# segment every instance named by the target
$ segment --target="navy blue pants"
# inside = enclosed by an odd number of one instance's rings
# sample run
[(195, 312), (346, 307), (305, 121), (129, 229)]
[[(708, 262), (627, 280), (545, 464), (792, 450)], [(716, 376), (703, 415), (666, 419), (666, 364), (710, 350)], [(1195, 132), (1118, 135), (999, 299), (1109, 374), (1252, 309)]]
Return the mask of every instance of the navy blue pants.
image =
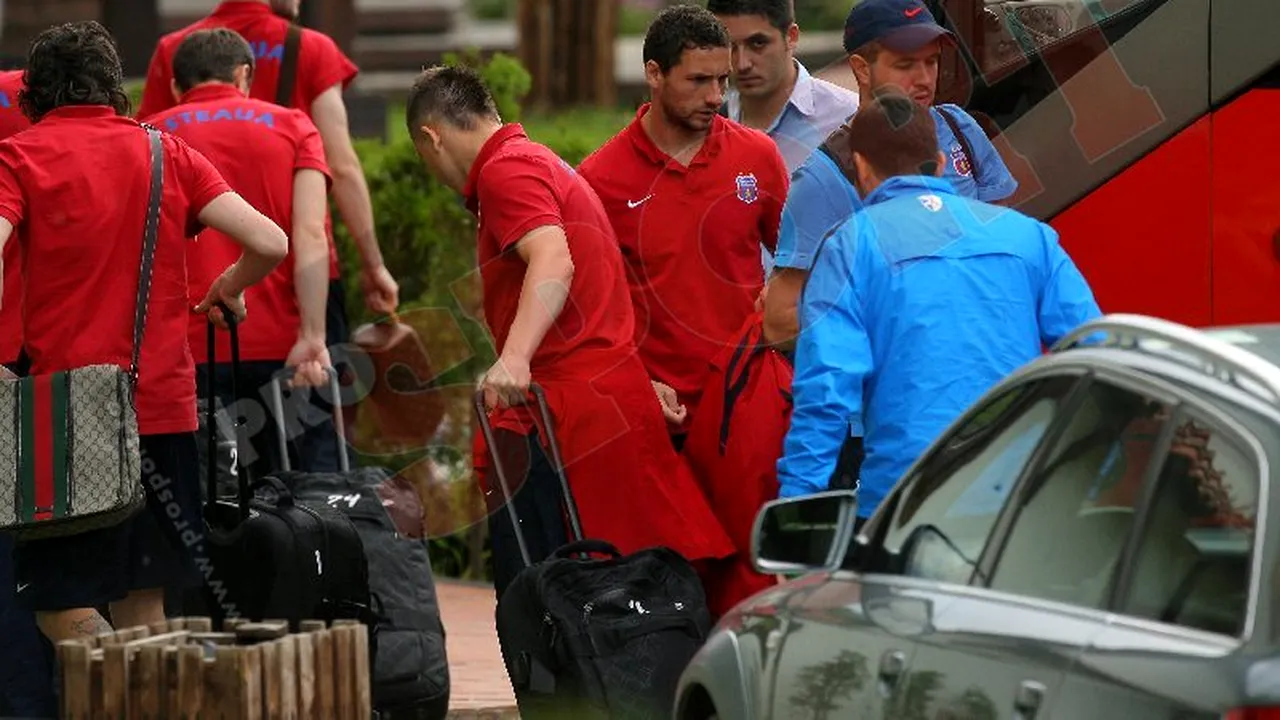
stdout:
[[(0, 533), (0, 717), (51, 718), (57, 716), (53, 688), (53, 648), (40, 632), (36, 624), (34, 614), (17, 603), (12, 538)], [(24, 352), (16, 361), (3, 363), (6, 367), (20, 376), (27, 374), (29, 363)]]
[(43, 718), (56, 718), (53, 667), (54, 654), (52, 646), (41, 634), (36, 624), (34, 614), (16, 602), (16, 583), (12, 556), (13, 542), (7, 535), (0, 535), (0, 717)]

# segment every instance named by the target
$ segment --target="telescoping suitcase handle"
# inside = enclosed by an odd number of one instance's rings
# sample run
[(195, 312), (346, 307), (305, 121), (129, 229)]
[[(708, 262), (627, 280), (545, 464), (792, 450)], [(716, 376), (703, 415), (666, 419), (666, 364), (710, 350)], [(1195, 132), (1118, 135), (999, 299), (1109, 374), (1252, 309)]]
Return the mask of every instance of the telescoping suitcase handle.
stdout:
[[(571, 543), (583, 543), (584, 537), (578, 512), (565, 471), (551, 415), (543, 389), (538, 384), (532, 384), (529, 391), (538, 407), (548, 449), (549, 458), (559, 481), (564, 508), (570, 524)], [(521, 556), (526, 567), (533, 566), (532, 558), (522, 531), (518, 514), (514, 504), (511, 488), (496, 449), (493, 430), (488, 415), (483, 390), (475, 392), (474, 405), (486, 446), (491, 465), (496, 475), (503, 494), (504, 504), (514, 529)]]
[[(208, 357), (206, 367), (207, 390), (208, 398), (206, 402), (207, 478), (206, 508), (212, 509), (218, 503), (217, 468), (218, 441), (217, 418), (216, 328), (211, 318), (207, 323), (207, 343)], [(240, 363), (238, 327), (238, 318), (223, 302), (216, 305), (220, 311), (229, 330), (231, 371), (230, 388), (233, 403), (240, 401), (238, 378), (240, 372)], [(242, 521), (248, 518), (251, 495), (251, 485), (246, 467), (237, 463), (238, 507)], [(246, 448), (248, 441), (244, 423), (238, 423), (232, 418), (235, 430), (235, 441), (238, 449)]]
[[(269, 399), (270, 409), (279, 431), (277, 435), (283, 471), (292, 470), (288, 452), (287, 435), (287, 427), (284, 416), (283, 386), (292, 376), (287, 368), (273, 379), (270, 388)], [(340, 471), (346, 473), (351, 471), (345, 438), (345, 427), (341, 404), (341, 386), (338, 371), (331, 366), (325, 369), (329, 382), (329, 386), (332, 396), (333, 416)]]

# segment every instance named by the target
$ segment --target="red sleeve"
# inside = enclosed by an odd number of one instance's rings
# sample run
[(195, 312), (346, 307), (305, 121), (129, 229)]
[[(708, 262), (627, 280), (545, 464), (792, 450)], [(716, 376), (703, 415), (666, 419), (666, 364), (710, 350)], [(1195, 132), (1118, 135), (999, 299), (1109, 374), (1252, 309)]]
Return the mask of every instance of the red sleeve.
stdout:
[(188, 215), (186, 221), (187, 237), (194, 237), (203, 227), (198, 218), (201, 211), (216, 198), (232, 190), (211, 162), (200, 153), (175, 136), (165, 135), (166, 140), (171, 142), (169, 149), (178, 185), (188, 201)]
[(0, 216), (8, 220), (15, 229), (19, 226), (25, 217), (26, 207), (24, 194), (18, 179), (11, 168), (15, 166), (13, 154), (6, 146), (0, 146)]
[(295, 120), (297, 124), (297, 152), (294, 164), (295, 173), (300, 170), (309, 169), (319, 171), (325, 175), (328, 188), (332, 186), (332, 177), (326, 159), (322, 138), (314, 123), (303, 113), (299, 111), (294, 111)]
[(538, 160), (517, 156), (505, 156), (489, 161), (482, 170), (477, 185), (479, 208), (486, 224), (499, 242), (499, 251), (506, 251), (532, 230), (545, 226), (563, 226), (560, 205), (550, 176), (551, 170)]
[(167, 44), (163, 37), (151, 58), (141, 100), (135, 114), (135, 118), (146, 118), (173, 107), (175, 103), (171, 88), (171, 69), (166, 50)]
[(762, 219), (763, 225), (760, 229), (762, 244), (772, 253), (776, 253), (782, 214), (789, 188), (789, 175), (784, 161), (776, 145), (771, 139), (768, 146), (772, 151), (769, 170), (764, 190), (765, 212)]
[(339, 84), (344, 90), (357, 75), (359, 71), (356, 65), (341, 51), (330, 37), (321, 33), (307, 30), (303, 34), (298, 67), (305, 72), (299, 72), (299, 86), (295, 92), (302, 92), (301, 103), (296, 107), (310, 111), (311, 105), (320, 94)]

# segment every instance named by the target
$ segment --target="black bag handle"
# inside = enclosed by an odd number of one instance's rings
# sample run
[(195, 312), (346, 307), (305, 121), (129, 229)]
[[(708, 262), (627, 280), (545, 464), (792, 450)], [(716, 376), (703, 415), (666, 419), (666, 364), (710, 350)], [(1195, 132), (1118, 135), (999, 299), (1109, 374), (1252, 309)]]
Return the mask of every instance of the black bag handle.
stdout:
[[(569, 520), (571, 535), (571, 544), (585, 541), (576, 505), (565, 473), (552, 418), (542, 388), (535, 383), (530, 385), (530, 393), (534, 398), (540, 413), (548, 447), (548, 456), (560, 483), (563, 506)], [(493, 430), (488, 416), (483, 389), (474, 393), (473, 404), (493, 470), (497, 477), (503, 496), (508, 515), (512, 523), (522, 559), (526, 567), (533, 566), (532, 557), (522, 531), (519, 517), (514, 505), (511, 488), (497, 453)]]
[[(206, 508), (211, 510), (217, 503), (217, 449), (216, 356), (216, 330), (211, 318), (207, 324), (208, 357), (206, 367), (206, 376), (208, 397), (206, 407), (207, 449)], [(228, 327), (230, 338), (231, 372), (230, 387), (233, 404), (240, 400), (238, 377), (240, 373), (240, 353), (237, 316), (223, 303), (216, 304)], [(237, 461), (238, 509), (242, 521), (249, 517), (249, 508), (252, 492), (247, 466)], [(241, 450), (248, 445), (248, 438), (244, 436), (246, 431), (243, 423), (234, 423), (236, 446)]]
[(623, 557), (616, 547), (606, 541), (595, 539), (589, 539), (569, 543), (556, 550), (551, 554), (551, 558), (565, 558), (575, 554), (585, 556), (589, 554), (599, 554), (619, 558)]

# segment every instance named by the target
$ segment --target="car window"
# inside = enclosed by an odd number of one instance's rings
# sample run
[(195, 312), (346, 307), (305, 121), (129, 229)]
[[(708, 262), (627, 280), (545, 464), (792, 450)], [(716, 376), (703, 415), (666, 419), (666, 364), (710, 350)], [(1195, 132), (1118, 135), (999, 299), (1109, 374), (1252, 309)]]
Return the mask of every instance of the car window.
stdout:
[(967, 420), (938, 445), (899, 490), (878, 558), (893, 561), (871, 570), (967, 584), (995, 521), (1024, 467), (1048, 429), (1065, 397), (1079, 380), (1075, 377), (1056, 377), (1032, 381), (1002, 393), (971, 414)]
[(1097, 379), (1084, 390), (1084, 397), (1044, 462), (1019, 495), (1017, 511), (988, 583), (992, 589), (1099, 609), (1105, 607), (1114, 576), (1133, 526), (1144, 480), (1161, 429), (1169, 420), (1169, 405)]
[(1132, 577), (1120, 602), (1120, 612), (1134, 616), (1232, 636), (1244, 630), (1260, 481), (1257, 463), (1230, 434), (1204, 418), (1183, 414), (1179, 418), (1172, 445), (1147, 512), (1133, 562)]

